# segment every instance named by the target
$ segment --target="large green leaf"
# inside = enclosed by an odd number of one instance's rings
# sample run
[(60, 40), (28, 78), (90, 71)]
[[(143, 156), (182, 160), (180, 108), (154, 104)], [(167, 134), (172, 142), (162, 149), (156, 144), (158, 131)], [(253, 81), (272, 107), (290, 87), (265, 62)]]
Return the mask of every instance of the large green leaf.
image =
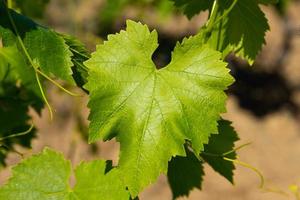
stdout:
[(117, 169), (108, 169), (111, 168), (105, 161), (94, 161), (86, 163), (84, 162), (79, 165), (75, 170), (76, 184), (72, 190), (69, 181), (71, 174), (71, 165), (69, 161), (66, 161), (62, 155), (46, 148), (42, 153), (31, 157), (23, 161), (12, 169), (12, 176), (5, 185), (0, 188), (0, 199), (11, 200), (92, 200), (108, 200), (106, 199), (116, 200), (129, 199), (129, 194), (119, 179), (119, 175)]
[[(222, 52), (224, 56), (228, 55), (230, 52), (234, 52), (236, 55), (241, 57), (247, 60), (251, 64), (253, 63), (262, 46), (265, 42), (265, 34), (269, 27), (267, 20), (264, 14), (259, 7), (258, 3), (253, 0), (238, 0), (237, 2), (229, 14), (222, 18), (222, 20), (217, 24), (215, 24), (214, 28), (208, 42), (213, 48)], [(227, 1), (218, 1), (219, 3), (218, 18), (233, 4), (233, 0), (229, 0)]]
[(190, 140), (194, 151), (199, 154), (203, 148), (203, 144), (207, 143), (210, 133), (217, 132), (217, 122), (220, 113), (224, 112), (226, 96), (223, 91), (233, 82), (225, 63), (221, 61), (220, 53), (210, 49), (206, 46), (200, 46), (202, 37), (193, 37), (183, 40), (182, 45), (178, 43), (172, 55), (172, 62), (164, 68), (157, 70), (151, 58), (153, 53), (157, 47), (157, 35), (156, 31), (149, 32), (147, 26), (127, 20), (127, 30), (115, 35), (110, 35), (104, 45), (99, 45), (96, 52), (92, 54), (92, 58), (85, 63), (89, 70), (88, 84), (84, 87), (90, 91), (90, 100), (88, 105), (91, 110), (90, 117), (90, 134), (89, 141), (94, 142), (100, 139), (106, 140), (116, 137), (121, 144), (119, 164), (118, 168), (122, 173), (122, 178), (132, 195), (136, 196), (143, 188), (155, 180), (161, 172), (166, 173), (168, 162), (172, 156), (185, 155), (184, 146), (185, 140)]

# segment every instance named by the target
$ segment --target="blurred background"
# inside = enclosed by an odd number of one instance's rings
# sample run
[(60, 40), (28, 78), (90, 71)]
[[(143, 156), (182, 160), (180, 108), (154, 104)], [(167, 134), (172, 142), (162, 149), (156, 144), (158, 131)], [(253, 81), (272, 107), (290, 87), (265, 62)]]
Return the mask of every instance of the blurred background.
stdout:
[[(188, 199), (231, 200), (268, 200), (293, 199), (297, 198), (287, 189), (291, 184), (300, 185), (300, 1), (282, 0), (275, 6), (262, 7), (269, 21), (271, 29), (267, 34), (266, 38), (267, 42), (254, 65), (250, 66), (233, 56), (226, 57), (236, 82), (228, 89), (227, 113), (222, 116), (232, 122), (240, 137), (240, 141), (236, 145), (252, 142), (252, 144), (238, 152), (239, 159), (253, 165), (263, 173), (266, 181), (266, 190), (259, 190), (259, 177), (252, 171), (239, 165), (235, 171), (235, 185), (233, 186), (207, 166), (205, 168), (205, 175), (201, 191), (197, 190), (192, 191)], [(176, 42), (187, 36), (195, 34), (206, 21), (208, 13), (204, 12), (189, 20), (174, 7), (172, 2), (168, 0), (32, 0), (23, 7), (25, 14), (35, 19), (40, 23), (57, 31), (70, 34), (76, 36), (86, 45), (90, 52), (95, 51), (96, 45), (103, 42), (109, 34), (115, 33), (124, 28), (126, 19), (133, 19), (148, 24), (150, 28), (158, 30), (160, 45), (152, 58), (158, 66), (165, 66), (170, 60), (170, 56)], [(84, 97), (71, 97), (61, 92), (49, 85), (49, 97), (55, 110), (54, 120), (50, 122), (48, 112), (45, 108), (41, 117), (32, 112), (35, 124), (38, 130), (37, 136), (33, 141), (31, 150), (26, 149), (16, 146), (17, 151), (24, 153), (25, 157), (40, 151), (43, 147), (48, 146), (64, 153), (66, 157), (76, 164), (83, 160), (89, 160), (99, 158), (110, 159), (117, 163), (119, 148), (119, 144), (115, 140), (88, 145), (87, 141), (88, 113), (87, 105), (88, 97), (78, 89)], [(152, 200), (171, 199), (172, 195), (166, 178), (163, 174), (156, 183), (145, 190), (140, 196), (140, 200)], [(10, 153), (7, 159), (8, 166), (16, 164), (22, 159), (17, 153)], [(6, 181), (9, 176), (9, 166), (0, 172), (0, 184)]]

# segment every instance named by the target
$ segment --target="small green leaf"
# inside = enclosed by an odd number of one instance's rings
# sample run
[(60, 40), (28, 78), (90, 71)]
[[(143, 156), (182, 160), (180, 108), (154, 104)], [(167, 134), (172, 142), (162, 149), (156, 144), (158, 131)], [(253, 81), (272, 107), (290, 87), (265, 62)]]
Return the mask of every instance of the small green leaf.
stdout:
[(5, 185), (0, 188), (0, 199), (11, 200), (75, 200), (105, 200), (109, 199), (116, 200), (129, 199), (129, 194), (119, 179), (119, 175), (116, 169), (107, 170), (107, 166), (105, 161), (94, 161), (87, 163), (82, 163), (75, 169), (76, 185), (72, 190), (69, 183), (71, 172), (71, 166), (70, 162), (65, 160), (62, 154), (57, 153), (54, 151), (46, 148), (43, 152), (25, 160), (12, 169), (12, 176)]
[(199, 161), (197, 157), (190, 150), (186, 149), (187, 153), (186, 157), (177, 156), (173, 158), (172, 159), (169, 163), (168, 168), (168, 179), (172, 192), (173, 196), (173, 200), (181, 196), (188, 196), (191, 190), (195, 188), (197, 188), (201, 189), (201, 184), (203, 180), (204, 172), (203, 166), (201, 161)]
[[(220, 120), (219, 123), (218, 130), (218, 134), (213, 135), (210, 137), (209, 144), (205, 145), (204, 149), (206, 150), (201, 155), (203, 158), (212, 168), (223, 176), (229, 181), (233, 184), (233, 171), (235, 168), (234, 164), (225, 160), (222, 158), (222, 154), (233, 150), (234, 148), (234, 142), (238, 141), (239, 139), (236, 132), (235, 131), (231, 125), (231, 122), (224, 120)], [(232, 159), (236, 159), (236, 154), (237, 153), (233, 152), (225, 156)], [(215, 155), (220, 155), (218, 156), (213, 156)]]
[(85, 63), (89, 70), (88, 84), (84, 86), (90, 93), (90, 100), (88, 105), (91, 110), (89, 118), (90, 122), (90, 132), (89, 141), (94, 142), (99, 139), (106, 140), (116, 137), (121, 144), (119, 164), (118, 168), (122, 172), (121, 176), (133, 197), (158, 177), (161, 172), (166, 173), (168, 162), (172, 156), (185, 155), (184, 144), (186, 140), (190, 140), (194, 151), (199, 154), (203, 148), (203, 144), (207, 143), (210, 133), (217, 132), (217, 122), (220, 113), (224, 112), (226, 96), (223, 91), (233, 82), (225, 63), (221, 61), (220, 54), (206, 46), (201, 46), (201, 37), (193, 37), (184, 40), (182, 44), (177, 44), (172, 56), (172, 62), (164, 68), (157, 70), (151, 58), (153, 53), (157, 47), (157, 31), (150, 32), (146, 26), (132, 21), (127, 21), (127, 30), (115, 35), (109, 35), (108, 40), (103, 45), (99, 45), (96, 52), (92, 54), (92, 58)]

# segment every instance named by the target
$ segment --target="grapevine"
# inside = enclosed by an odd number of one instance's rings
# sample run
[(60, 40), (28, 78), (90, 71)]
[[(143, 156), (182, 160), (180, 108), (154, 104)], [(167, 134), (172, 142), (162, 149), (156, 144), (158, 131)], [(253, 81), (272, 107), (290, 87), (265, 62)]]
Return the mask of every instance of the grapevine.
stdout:
[[(125, 29), (115, 34), (108, 35), (107, 40), (97, 46), (96, 51), (90, 54), (82, 42), (73, 36), (60, 33), (36, 23), (31, 17), (41, 16), (43, 11), (37, 9), (33, 14), (27, 6), (37, 4), (30, 1), (10, 1), (0, 0), (0, 149), (0, 159), (2, 166), (8, 152), (13, 150), (14, 143), (29, 147), (37, 132), (28, 110), (32, 109), (39, 114), (43, 108), (49, 109), (50, 119), (55, 118), (54, 110), (49, 100), (46, 85), (51, 84), (73, 98), (81, 98), (78, 94), (64, 85), (81, 88), (89, 97), (88, 109), (90, 109), (88, 142), (107, 141), (115, 138), (120, 144), (120, 154), (118, 164), (114, 167), (111, 161), (101, 160), (83, 162), (73, 169), (70, 162), (60, 153), (46, 147), (41, 153), (25, 159), (12, 168), (12, 176), (0, 189), (0, 199), (15, 200), (72, 199), (98, 200), (105, 199), (135, 199), (147, 187), (156, 181), (161, 174), (167, 175), (174, 199), (181, 196), (187, 196), (193, 188), (200, 188), (204, 174), (203, 165), (208, 164), (219, 174), (232, 183), (236, 164), (252, 169), (262, 178), (261, 183), (263, 188), (263, 178), (259, 171), (247, 164), (237, 159), (236, 151), (248, 144), (236, 148), (234, 144), (239, 138), (230, 121), (223, 119), (220, 115), (226, 112), (225, 105), (227, 97), (226, 90), (234, 81), (225, 59), (231, 52), (252, 65), (265, 42), (265, 35), (269, 28), (268, 22), (259, 5), (277, 3), (273, 0), (167, 0), (189, 18), (203, 11), (210, 12), (207, 21), (195, 35), (187, 35), (182, 41), (178, 41), (172, 53), (170, 64), (163, 67), (156, 66), (152, 59), (153, 54), (158, 46), (158, 32), (139, 22), (127, 20)], [(74, 187), (69, 184), (71, 173), (75, 174), (76, 183)], [(38, 1), (42, 10), (48, 1)], [(116, 9), (131, 1), (122, 1)]]

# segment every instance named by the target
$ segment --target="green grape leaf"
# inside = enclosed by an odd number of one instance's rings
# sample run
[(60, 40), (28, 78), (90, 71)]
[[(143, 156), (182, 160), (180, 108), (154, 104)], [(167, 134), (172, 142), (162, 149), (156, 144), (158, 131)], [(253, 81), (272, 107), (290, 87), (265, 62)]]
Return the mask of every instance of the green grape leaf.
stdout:
[[(226, 161), (222, 158), (222, 154), (231, 151), (226, 157), (228, 158), (235, 159), (237, 154), (233, 151), (234, 149), (234, 142), (238, 140), (237, 134), (231, 125), (231, 122), (224, 120), (218, 120), (218, 134), (213, 134), (210, 138), (209, 143), (204, 146), (205, 151), (201, 153), (202, 159), (210, 165), (216, 171), (233, 183), (233, 171), (235, 168), (233, 163)], [(169, 162), (168, 171), (168, 177), (169, 183), (171, 187), (174, 199), (180, 196), (188, 196), (190, 191), (195, 188), (201, 189), (201, 185), (203, 178), (204, 173), (203, 168), (203, 164), (201, 159), (196, 157), (189, 148), (186, 148), (187, 156), (183, 157), (178, 156), (174, 158)]]
[(147, 26), (128, 20), (127, 29), (115, 35), (109, 35), (108, 40), (102, 45), (97, 46), (97, 50), (85, 64), (89, 69), (88, 83), (84, 86), (90, 93), (89, 107), (91, 111), (89, 118), (90, 122), (89, 142), (94, 142), (99, 139), (106, 140), (116, 137), (121, 144), (119, 164), (118, 168), (122, 173), (122, 178), (134, 198), (141, 190), (157, 178), (161, 172), (166, 173), (168, 162), (172, 156), (185, 155), (184, 144), (186, 140), (190, 140), (195, 153), (199, 153), (203, 148), (203, 144), (208, 142), (209, 134), (217, 131), (217, 122), (220, 113), (225, 112), (225, 104), (226, 96), (223, 91), (233, 82), (225, 63), (221, 61), (220, 54), (204, 45), (197, 45), (201, 43), (200, 37), (192, 37), (184, 40), (181, 44), (177, 44), (172, 55), (172, 62), (164, 68), (158, 70), (151, 58), (158, 45), (156, 31), (150, 32)]
[(44, 15), (47, 4), (51, 1), (49, 0), (15, 0), (16, 6), (16, 7), (20, 9), (21, 13), (29, 17), (38, 18), (42, 18)]
[[(234, 164), (225, 160), (222, 158), (222, 154), (233, 150), (234, 148), (234, 142), (238, 141), (239, 139), (236, 132), (235, 131), (231, 125), (231, 122), (224, 120), (220, 120), (219, 123), (218, 130), (218, 134), (213, 135), (210, 137), (209, 144), (205, 145), (204, 148), (204, 153), (201, 154), (201, 157), (217, 172), (223, 176), (229, 181), (233, 184), (233, 172), (235, 168)], [(233, 152), (225, 156), (229, 158), (234, 159), (236, 158), (236, 154), (237, 153)], [(213, 156), (215, 155), (220, 155), (218, 156)]]
[(61, 34), (61, 35), (64, 39), (66, 43), (69, 47), (69, 49), (72, 53), (73, 54), (72, 58), (73, 68), (72, 67), (73, 73), (73, 77), (77, 85), (78, 86), (82, 87), (87, 81), (88, 74), (88, 70), (86, 66), (84, 65), (84, 61), (88, 60), (90, 58), (90, 54), (87, 50), (86, 48), (79, 40), (72, 36), (64, 34)]
[(195, 15), (202, 11), (206, 11), (206, 10), (210, 9), (213, 4), (214, 1), (212, 0), (170, 0), (173, 1), (175, 6), (181, 10), (182, 10), (185, 15), (190, 19)]
[(12, 169), (12, 177), (0, 189), (0, 199), (13, 200), (22, 200), (26, 199), (35, 200), (51, 200), (55, 199), (60, 200), (64, 199), (65, 200), (105, 200), (109, 199), (116, 200), (129, 199), (129, 194), (119, 179), (118, 171), (114, 169), (109, 170), (106, 168), (110, 168), (105, 161), (94, 161), (86, 163), (84, 162), (79, 165), (75, 170), (76, 184), (72, 190), (69, 181), (71, 174), (71, 166), (70, 162), (64, 159), (63, 155), (46, 148), (43, 152), (26, 159)]
[(49, 75), (57, 77), (67, 81), (73, 84), (72, 71), (71, 67), (73, 66), (71, 60), (72, 54), (68, 47), (65, 43), (64, 39), (58, 36), (58, 34), (53, 31), (40, 27), (35, 30), (29, 31), (31, 32), (26, 33), (26, 37), (24, 39), (24, 43), (27, 50), (29, 54), (33, 60), (36, 66), (40, 67), (42, 71)]
[(8, 10), (4, 7), (0, 7), (0, 36), (5, 47), (18, 45), (19, 52), (23, 54), (26, 61), (29, 61), (28, 56), (25, 57), (25, 53), (23, 49), (19, 43), (17, 39), (17, 34), (15, 31), (9, 16), (10, 13), (12, 19), (15, 24), (19, 34), (22, 39), (29, 56), (34, 63), (34, 67), (39, 68), (48, 75), (57, 77), (70, 83), (74, 83), (72, 76), (72, 70), (71, 68), (73, 65), (71, 61), (72, 53), (62, 37), (60, 37), (57, 33), (53, 31), (40, 26), (28, 18), (17, 13), (12, 10)]
[[(223, 18), (219, 23), (215, 25), (208, 41), (211, 47), (222, 52), (224, 57), (227, 56), (230, 52), (234, 52), (236, 55), (241, 57), (245, 59), (251, 64), (253, 63), (257, 55), (261, 49), (263, 44), (265, 44), (265, 34), (269, 27), (267, 20), (264, 14), (259, 7), (258, 3), (253, 0), (238, 0), (233, 8), (228, 15)], [(227, 1), (219, 1), (219, 8), (218, 17), (220, 17), (230, 6), (232, 4), (233, 0)]]
[(186, 157), (177, 156), (173, 158), (172, 159), (169, 163), (168, 168), (168, 181), (170, 185), (172, 192), (173, 196), (173, 200), (181, 196), (188, 196), (190, 191), (194, 188), (198, 188), (201, 189), (201, 184), (203, 180), (204, 172), (203, 166), (201, 161), (199, 161), (197, 157), (188, 149), (186, 149), (187, 155)]

